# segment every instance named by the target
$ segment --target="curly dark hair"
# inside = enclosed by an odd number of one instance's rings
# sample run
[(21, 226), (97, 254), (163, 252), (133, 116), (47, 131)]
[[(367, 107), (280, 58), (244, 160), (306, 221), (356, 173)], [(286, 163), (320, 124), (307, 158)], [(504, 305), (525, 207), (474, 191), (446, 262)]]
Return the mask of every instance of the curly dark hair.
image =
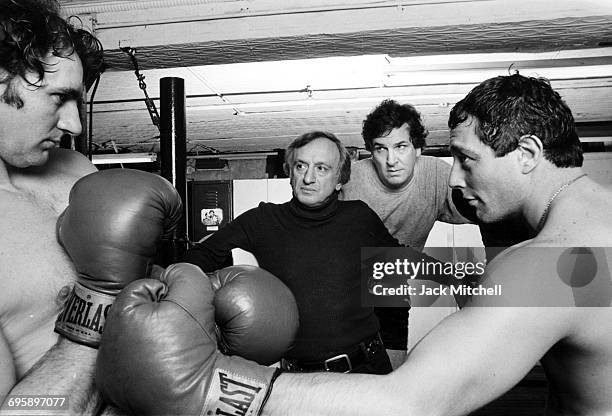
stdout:
[(344, 185), (350, 180), (351, 168), (351, 160), (348, 151), (337, 137), (333, 133), (322, 131), (311, 131), (297, 137), (288, 147), (285, 154), (284, 171), (289, 177), (291, 174), (291, 169), (295, 161), (295, 153), (296, 149), (300, 148), (319, 138), (325, 138), (333, 142), (338, 149), (340, 157), (339, 162), (339, 183)]
[(56, 56), (65, 58), (76, 52), (82, 62), (84, 75), (83, 82), (88, 89), (104, 69), (102, 45), (90, 32), (75, 26), (60, 16), (58, 2), (54, 0), (0, 0), (0, 82), (9, 85), (0, 100), (20, 108), (24, 104), (11, 87), (12, 80), (16, 77), (26, 78), (27, 73), (37, 74), (38, 79), (31, 85), (36, 85), (43, 79), (46, 72), (52, 71), (44, 61), (45, 57), (50, 53)]
[(422, 148), (425, 144), (425, 140), (428, 134), (422, 122), (420, 113), (410, 104), (400, 104), (394, 100), (386, 99), (381, 102), (374, 110), (367, 115), (363, 123), (362, 134), (365, 144), (367, 150), (372, 150), (373, 140), (377, 138), (387, 136), (393, 129), (398, 128), (407, 123), (409, 127), (410, 138), (411, 142), (415, 149)]
[(583, 155), (572, 112), (557, 92), (553, 90), (548, 80), (544, 78), (527, 77), (516, 73), (512, 75), (494, 77), (483, 82), (470, 91), (467, 96), (457, 103), (451, 110), (448, 125), (451, 130), (465, 121), (471, 116), (475, 118), (475, 131), (481, 141), (491, 147), (499, 158), (518, 148), (520, 136), (529, 135), (537, 136), (543, 143), (544, 157), (558, 167), (581, 167), (583, 162)]

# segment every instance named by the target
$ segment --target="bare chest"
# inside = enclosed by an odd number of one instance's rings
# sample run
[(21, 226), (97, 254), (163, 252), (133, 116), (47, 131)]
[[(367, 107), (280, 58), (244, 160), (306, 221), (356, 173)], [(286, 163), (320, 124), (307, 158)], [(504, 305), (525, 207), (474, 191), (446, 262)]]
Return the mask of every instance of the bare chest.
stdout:
[(41, 200), (34, 197), (2, 193), (0, 197), (0, 208), (3, 214), (0, 218), (0, 228), (2, 235), (0, 242), (0, 283), (3, 289), (0, 295), (0, 326), (14, 354), (18, 369), (28, 366), (54, 342), (53, 323), (63, 303), (57, 296), (62, 288), (74, 282), (76, 274), (70, 260), (56, 240), (56, 222), (59, 214), (63, 208), (58, 201), (46, 199)]
[(0, 278), (5, 289), (4, 294), (0, 295), (4, 300), (3, 304), (21, 304), (28, 299), (47, 299), (51, 296), (55, 296), (60, 288), (74, 280), (75, 272), (68, 257), (56, 239), (56, 223), (61, 209), (29, 198), (6, 198), (0, 205), (4, 214), (0, 219), (0, 229), (4, 235), (0, 242)]

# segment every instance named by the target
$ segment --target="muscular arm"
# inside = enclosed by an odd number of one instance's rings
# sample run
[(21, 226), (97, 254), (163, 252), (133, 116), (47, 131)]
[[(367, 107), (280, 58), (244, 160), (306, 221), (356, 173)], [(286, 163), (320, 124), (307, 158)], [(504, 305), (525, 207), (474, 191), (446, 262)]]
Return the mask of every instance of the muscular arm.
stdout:
[(269, 402), (263, 410), (266, 415), (322, 415), (326, 414), (345, 415), (368, 415), (372, 414), (399, 415), (459, 415), (468, 413), (495, 399), (517, 383), (564, 333), (569, 309), (545, 308), (490, 308), (474, 307), (465, 309), (446, 318), (411, 351), (405, 363), (397, 370), (387, 376), (320, 374), (284, 374), (276, 380)]
[[(574, 307), (537, 307), (549, 299), (550, 290), (557, 290), (560, 296), (568, 296), (568, 289), (553, 287), (556, 277), (556, 261), (541, 261), (542, 252), (528, 248), (504, 255), (492, 267), (486, 284), (503, 284), (504, 292), (500, 297), (474, 297), (465, 308), (443, 320), (411, 350), (405, 363), (397, 370), (386, 376), (361, 376), (357, 378), (352, 375), (302, 375), (284, 374), (276, 380), (269, 402), (264, 409), (271, 415), (316, 415), (320, 414), (351, 415), (383, 414), (390, 415), (459, 415), (468, 413), (499, 397), (522, 379), (537, 362), (558, 342), (571, 334), (580, 324)], [(512, 307), (517, 304), (536, 305), (531, 307)], [(562, 299), (558, 297), (556, 305), (564, 305)]]
[[(3, 374), (2, 381), (4, 403), (2, 408), (3, 412), (7, 410), (7, 402), (11, 397), (27, 395), (33, 396), (50, 395), (55, 395), (68, 397), (69, 414), (95, 414), (102, 403), (93, 386), (93, 379), (97, 350), (86, 346), (81, 345), (60, 337), (59, 341), (39, 360), (19, 383), (10, 388), (9, 379), (4, 372), (6, 363), (12, 365), (12, 357), (3, 353), (1, 357)], [(11, 384), (15, 382), (14, 371)]]
[[(448, 317), (420, 342), (410, 353), (406, 362), (397, 370), (386, 376), (330, 375), (326, 374), (308, 375), (283, 374), (276, 382), (264, 413), (270, 415), (322, 415), (326, 414), (347, 415), (368, 415), (372, 414), (401, 415), (459, 415), (469, 413), (501, 395), (519, 381), (533, 366), (552, 344), (556, 337), (551, 337), (548, 325), (553, 321), (559, 322), (553, 309), (526, 308), (519, 311), (515, 308), (468, 308)], [(535, 324), (525, 326), (528, 321)], [(454, 347), (449, 351), (449, 344)]]

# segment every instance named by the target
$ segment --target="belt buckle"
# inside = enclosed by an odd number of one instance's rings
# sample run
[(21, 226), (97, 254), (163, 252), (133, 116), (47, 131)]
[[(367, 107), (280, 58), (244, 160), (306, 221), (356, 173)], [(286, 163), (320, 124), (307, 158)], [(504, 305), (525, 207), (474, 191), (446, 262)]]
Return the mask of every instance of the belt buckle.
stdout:
[(344, 359), (346, 362), (348, 368), (344, 371), (341, 372), (344, 373), (348, 373), (352, 370), (352, 366), (351, 361), (348, 355), (346, 354), (339, 354), (324, 361), (324, 367), (326, 371), (339, 372), (332, 369), (334, 368), (330, 368), (329, 364)]

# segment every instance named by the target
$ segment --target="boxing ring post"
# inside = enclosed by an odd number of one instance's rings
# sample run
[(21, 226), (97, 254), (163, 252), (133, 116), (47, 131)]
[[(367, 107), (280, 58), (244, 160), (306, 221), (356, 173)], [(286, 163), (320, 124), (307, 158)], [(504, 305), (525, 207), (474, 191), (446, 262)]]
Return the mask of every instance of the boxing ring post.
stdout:
[(176, 77), (165, 77), (160, 79), (160, 150), (161, 176), (170, 181), (177, 190), (183, 203), (182, 217), (170, 240), (165, 243), (161, 250), (162, 262), (164, 266), (178, 261), (187, 249), (186, 168), (186, 99), (183, 79)]

